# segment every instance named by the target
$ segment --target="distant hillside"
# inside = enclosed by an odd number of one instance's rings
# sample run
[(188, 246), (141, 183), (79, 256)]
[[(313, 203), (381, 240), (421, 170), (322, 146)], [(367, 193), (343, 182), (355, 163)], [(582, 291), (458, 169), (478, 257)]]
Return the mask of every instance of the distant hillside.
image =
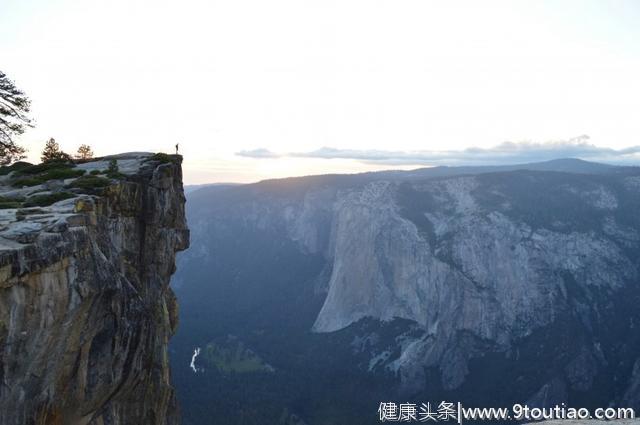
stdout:
[[(326, 175), (271, 180), (223, 189), (204, 188), (188, 195), (187, 216), (192, 232), (192, 249), (180, 256), (175, 289), (181, 305), (180, 328), (172, 343), (172, 369), (187, 424), (280, 424), (298, 418), (306, 424), (376, 424), (379, 401), (420, 402), (461, 401), (467, 406), (506, 407), (518, 402), (540, 407), (564, 403), (582, 407), (630, 406), (640, 408), (640, 309), (640, 168), (611, 166), (570, 159), (499, 167), (444, 167), (351, 175)], [(195, 373), (189, 366), (194, 349), (226, 338), (232, 334), (252, 356), (273, 367), (273, 373), (256, 369), (238, 374), (225, 367), (207, 368), (207, 357), (199, 360), (206, 371)]]
[(206, 183), (208, 184), (186, 185), (184, 186), (184, 190), (185, 194), (198, 190), (205, 188), (215, 188), (217, 189), (230, 187), (238, 185), (237, 183)]

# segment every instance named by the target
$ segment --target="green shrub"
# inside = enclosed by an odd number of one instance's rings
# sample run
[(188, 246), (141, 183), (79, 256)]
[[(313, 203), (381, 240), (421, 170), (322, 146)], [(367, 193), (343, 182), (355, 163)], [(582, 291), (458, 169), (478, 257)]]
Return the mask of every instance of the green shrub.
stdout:
[(107, 173), (114, 173), (119, 172), (119, 169), (118, 164), (116, 159), (111, 159), (108, 166)]
[(22, 202), (24, 201), (24, 197), (12, 197), (0, 196), (0, 202)]
[(126, 176), (122, 173), (118, 172), (109, 172), (105, 174), (112, 179), (122, 179)]
[(162, 163), (169, 163), (176, 162), (176, 159), (172, 156), (168, 154), (160, 152), (156, 153), (150, 157), (147, 158), (146, 161), (156, 161)]
[(63, 179), (79, 177), (85, 174), (87, 170), (77, 169), (71, 169), (62, 168), (58, 169), (54, 169), (50, 170), (42, 175), (45, 180), (59, 179)]
[(73, 166), (72, 164), (63, 162), (48, 162), (35, 165), (31, 165), (26, 167), (22, 167), (14, 174), (19, 175), (33, 175), (40, 174), (46, 172), (50, 170), (57, 169), (72, 168)]
[(13, 171), (18, 171), (32, 166), (32, 164), (27, 162), (19, 161), (11, 165), (7, 166), (1, 166), (0, 169), (0, 175), (6, 175), (12, 172)]
[(45, 180), (40, 177), (25, 177), (13, 180), (11, 184), (15, 187), (34, 186), (44, 183)]
[(88, 189), (101, 188), (110, 185), (110, 180), (106, 178), (97, 176), (83, 176), (70, 183), (67, 187), (70, 188), (75, 188)]
[(125, 175), (119, 172), (119, 168), (116, 159), (110, 159), (108, 169), (106, 170), (106, 174), (109, 178), (116, 179), (121, 179), (125, 177)]
[(59, 201), (75, 197), (75, 195), (71, 193), (67, 192), (56, 192), (56, 193), (41, 195), (35, 195), (30, 197), (23, 203), (23, 207), (47, 206)]
[(95, 169), (90, 172), (90, 175), (94, 175), (92, 176), (98, 175), (102, 173), (101, 170)]
[(5, 201), (0, 201), (0, 209), (10, 209), (23, 207), (21, 202), (13, 201), (9, 201), (3, 202)]
[(62, 166), (64, 167), (52, 168), (45, 168), (45, 171), (38, 174), (32, 175), (29, 173), (24, 177), (16, 179), (12, 182), (12, 185), (17, 187), (30, 186), (34, 186), (45, 182), (51, 180), (63, 179), (79, 177), (85, 174), (86, 171), (81, 169), (76, 169)]

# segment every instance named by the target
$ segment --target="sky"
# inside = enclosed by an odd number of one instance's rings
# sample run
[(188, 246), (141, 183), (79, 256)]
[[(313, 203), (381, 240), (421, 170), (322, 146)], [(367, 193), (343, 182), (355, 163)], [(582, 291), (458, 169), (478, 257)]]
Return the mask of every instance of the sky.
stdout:
[(74, 152), (82, 142), (91, 145), (97, 155), (134, 151), (172, 151), (179, 141), (186, 183), (247, 182), (274, 177), (450, 164), (523, 162), (569, 156), (619, 163), (640, 163), (640, 42), (640, 2), (633, 0), (486, 1), (372, 0), (274, 0), (182, 1), (1, 0), (0, 5), (0, 66), (31, 98), (36, 126), (18, 140), (29, 149), (29, 160), (37, 161), (44, 142), (53, 136), (66, 151)]

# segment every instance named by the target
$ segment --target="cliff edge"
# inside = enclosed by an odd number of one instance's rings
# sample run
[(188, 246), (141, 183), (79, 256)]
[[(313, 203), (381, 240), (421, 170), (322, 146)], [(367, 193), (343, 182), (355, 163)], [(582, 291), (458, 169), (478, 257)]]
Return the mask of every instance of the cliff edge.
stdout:
[(185, 220), (181, 165), (181, 157), (136, 153), (116, 156), (54, 170), (40, 166), (27, 167), (0, 177), (0, 242), (0, 424), (62, 424), (66, 425), (103, 424), (179, 424), (174, 392), (171, 385), (167, 345), (177, 325), (177, 305), (168, 281), (175, 270), (175, 252), (188, 248), (189, 234)]

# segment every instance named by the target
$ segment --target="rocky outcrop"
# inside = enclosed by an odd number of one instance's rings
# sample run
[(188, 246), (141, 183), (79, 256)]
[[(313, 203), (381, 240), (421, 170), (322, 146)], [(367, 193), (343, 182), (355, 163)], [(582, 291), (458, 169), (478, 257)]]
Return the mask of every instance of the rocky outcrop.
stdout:
[[(95, 195), (74, 193), (74, 197), (43, 207), (2, 210), (0, 217), (0, 424), (62, 424), (66, 425), (99, 424), (175, 424), (179, 422), (175, 398), (170, 379), (167, 344), (177, 325), (177, 307), (175, 298), (168, 284), (175, 267), (175, 253), (188, 247), (189, 233), (186, 227), (180, 157), (158, 157), (147, 154), (117, 156), (122, 174)], [(82, 165), (86, 170), (106, 168), (106, 160)]]

